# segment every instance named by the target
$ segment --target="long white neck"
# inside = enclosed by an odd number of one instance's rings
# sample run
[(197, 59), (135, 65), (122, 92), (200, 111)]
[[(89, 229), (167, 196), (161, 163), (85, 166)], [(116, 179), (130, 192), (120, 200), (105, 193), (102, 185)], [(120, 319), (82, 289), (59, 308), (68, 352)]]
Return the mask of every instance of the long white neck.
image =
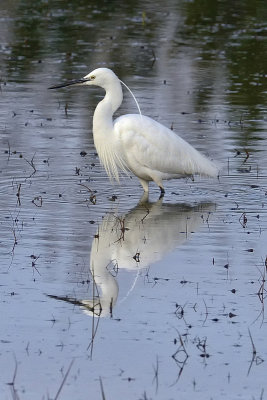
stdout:
[(113, 122), (113, 114), (118, 109), (122, 102), (123, 96), (121, 85), (117, 77), (115, 77), (104, 89), (106, 90), (106, 94), (103, 100), (97, 105), (93, 118), (93, 131), (94, 143), (101, 162), (105, 169), (111, 180), (114, 178), (119, 182), (119, 175), (118, 168), (124, 169), (122, 156), (120, 151), (116, 145), (113, 129), (114, 129)]
[(113, 115), (115, 111), (119, 108), (121, 104), (123, 99), (123, 95), (121, 85), (117, 78), (112, 81), (106, 89), (105, 87), (106, 93), (104, 99), (98, 104), (95, 110), (93, 118), (93, 132), (94, 138), (96, 141), (98, 137), (105, 138), (110, 135), (113, 128)]

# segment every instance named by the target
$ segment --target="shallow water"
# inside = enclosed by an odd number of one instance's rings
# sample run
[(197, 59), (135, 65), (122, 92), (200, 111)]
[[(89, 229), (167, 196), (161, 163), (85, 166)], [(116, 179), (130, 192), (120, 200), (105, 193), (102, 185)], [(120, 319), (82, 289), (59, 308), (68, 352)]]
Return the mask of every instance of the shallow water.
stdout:
[[(19, 399), (53, 398), (72, 399), (102, 398), (101, 381), (106, 399), (225, 399), (266, 398), (266, 319), (264, 314), (267, 229), (266, 198), (267, 194), (266, 95), (266, 17), (266, 4), (262, 1), (246, 4), (242, 2), (167, 2), (164, 10), (152, 2), (140, 3), (100, 2), (89, 7), (85, 1), (71, 2), (63, 10), (61, 2), (0, 2), (1, 62), (0, 123), (0, 257), (0, 304), (1, 312), (0, 341), (1, 399)], [(98, 66), (110, 66), (133, 90), (144, 113), (169, 126), (200, 150), (221, 164), (220, 180), (198, 179), (166, 182), (166, 196), (158, 201), (158, 189), (151, 184), (150, 203), (142, 200), (142, 190), (136, 177), (123, 177), (121, 186), (110, 184), (94, 150), (91, 128), (93, 111), (103, 92), (96, 88), (73, 88), (51, 92), (46, 89), (53, 84), (82, 76)], [(118, 115), (137, 110), (133, 100), (126, 94)]]

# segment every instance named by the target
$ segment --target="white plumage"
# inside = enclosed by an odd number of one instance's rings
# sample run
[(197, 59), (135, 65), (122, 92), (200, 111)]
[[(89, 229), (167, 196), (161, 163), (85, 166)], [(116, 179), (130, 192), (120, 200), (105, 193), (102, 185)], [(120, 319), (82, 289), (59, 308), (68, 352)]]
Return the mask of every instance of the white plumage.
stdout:
[(93, 119), (93, 133), (95, 146), (101, 162), (110, 178), (119, 181), (119, 171), (129, 171), (138, 177), (143, 187), (144, 191), (148, 191), (148, 181), (153, 181), (160, 187), (162, 195), (164, 193), (163, 180), (198, 175), (214, 177), (218, 176), (218, 169), (216, 165), (171, 130), (151, 118), (138, 114), (126, 114), (113, 121), (113, 114), (121, 105), (123, 98), (121, 82), (112, 70), (105, 68), (98, 68), (79, 80), (52, 87), (57, 88), (74, 84), (93, 85), (103, 87), (106, 92), (104, 99), (97, 105)]

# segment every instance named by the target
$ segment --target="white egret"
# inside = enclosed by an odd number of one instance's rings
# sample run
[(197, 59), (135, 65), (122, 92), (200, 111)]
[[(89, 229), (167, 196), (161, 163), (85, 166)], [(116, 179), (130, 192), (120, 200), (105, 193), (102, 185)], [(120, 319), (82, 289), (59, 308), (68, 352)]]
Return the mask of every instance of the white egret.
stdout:
[(54, 89), (74, 85), (92, 85), (102, 87), (106, 93), (104, 98), (96, 107), (93, 118), (93, 131), (94, 143), (101, 162), (110, 178), (119, 181), (119, 170), (131, 172), (138, 177), (145, 192), (148, 192), (148, 181), (154, 181), (159, 187), (163, 196), (164, 192), (163, 180), (198, 175), (213, 177), (218, 176), (218, 169), (216, 165), (171, 130), (147, 116), (142, 116), (138, 105), (139, 114), (127, 114), (113, 120), (113, 114), (121, 105), (123, 98), (121, 82), (130, 90), (115, 74), (112, 70), (105, 68), (98, 68), (82, 78), (58, 85), (49, 88)]

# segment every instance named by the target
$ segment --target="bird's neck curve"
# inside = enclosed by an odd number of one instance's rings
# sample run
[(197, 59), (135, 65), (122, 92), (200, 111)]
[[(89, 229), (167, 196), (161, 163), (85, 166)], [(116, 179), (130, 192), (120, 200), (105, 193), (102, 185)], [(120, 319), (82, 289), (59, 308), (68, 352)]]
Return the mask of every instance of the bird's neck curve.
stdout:
[(106, 92), (104, 99), (100, 102), (98, 104), (95, 110), (93, 118), (93, 131), (94, 137), (99, 135), (102, 137), (106, 137), (110, 132), (113, 128), (113, 115), (115, 111), (119, 108), (121, 104), (123, 99), (123, 95), (121, 85), (117, 78), (113, 81), (105, 88)]
[(111, 180), (114, 178), (119, 182), (119, 176), (118, 167), (122, 169), (122, 156), (120, 151), (118, 152), (117, 144), (115, 141), (113, 118), (114, 112), (118, 109), (122, 102), (123, 97), (121, 85), (117, 77), (116, 79), (109, 83), (109, 86), (105, 88), (106, 94), (103, 100), (98, 104), (94, 113), (93, 122), (93, 133), (94, 143), (101, 163), (104, 167)]

